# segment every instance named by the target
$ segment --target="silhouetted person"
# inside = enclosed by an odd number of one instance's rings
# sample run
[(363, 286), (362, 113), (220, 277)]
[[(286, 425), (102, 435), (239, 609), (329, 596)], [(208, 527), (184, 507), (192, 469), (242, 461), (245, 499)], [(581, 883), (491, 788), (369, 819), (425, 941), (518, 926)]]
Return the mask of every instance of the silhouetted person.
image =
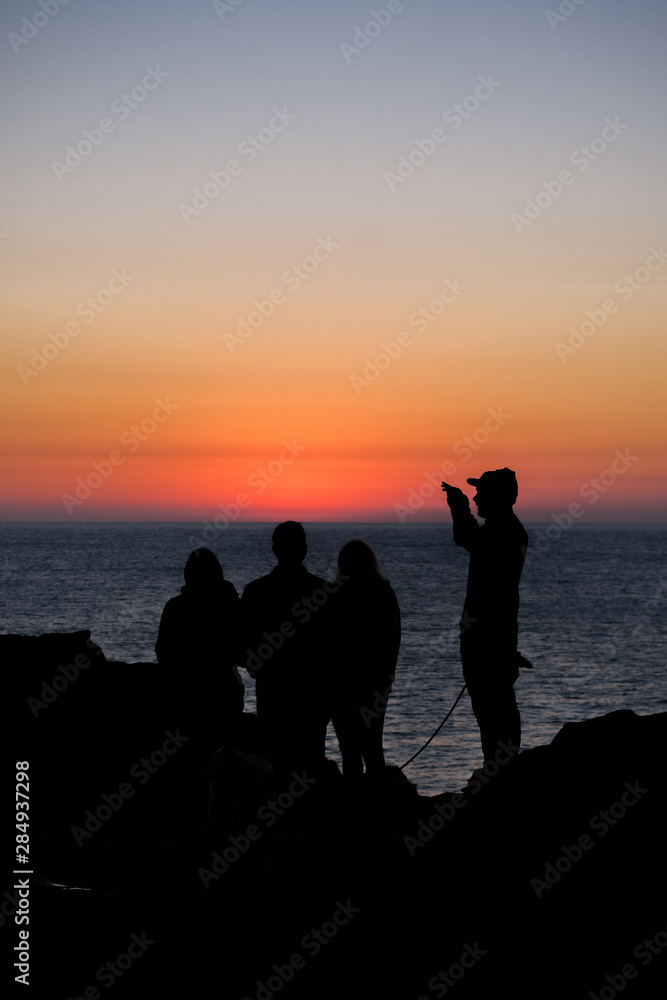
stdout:
[(267, 742), (266, 753), (279, 768), (288, 768), (305, 764), (315, 767), (324, 762), (326, 730), (330, 715), (326, 691), (328, 650), (324, 635), (325, 623), (320, 609), (329, 601), (332, 587), (327, 581), (310, 573), (303, 564), (307, 551), (305, 530), (299, 522), (286, 521), (274, 528), (271, 547), (279, 563), (269, 574), (249, 583), (242, 593), (245, 653), (242, 662), (256, 681), (257, 715)]
[(173, 713), (185, 733), (207, 756), (217, 750), (225, 739), (232, 738), (243, 710), (244, 687), (236, 665), (240, 660), (241, 614), (240, 599), (232, 583), (224, 579), (223, 570), (215, 554), (209, 548), (197, 548), (188, 557), (184, 571), (185, 585), (181, 589), (180, 595), (169, 600), (162, 613), (155, 650), (159, 664), (169, 669), (171, 674)]
[(457, 487), (442, 483), (452, 515), (454, 541), (469, 551), (470, 557), (466, 596), (460, 627), (460, 646), (463, 671), (473, 710), (479, 725), (485, 761), (493, 760), (500, 740), (518, 749), (520, 745), (521, 723), (513, 686), (519, 674), (520, 654), (517, 650), (518, 633), (519, 583), (528, 541), (526, 532), (512, 509), (518, 494), (516, 475), (509, 468), (484, 472), (480, 478), (466, 481), (478, 489), (473, 499), (485, 524), (481, 526), (471, 513), (467, 496)]
[(351, 540), (341, 548), (338, 559), (338, 590), (331, 602), (333, 652), (332, 683), (332, 720), (341, 751), (344, 777), (362, 777), (364, 761), (368, 776), (381, 774), (384, 769), (383, 730), (386, 707), (395, 673), (401, 638), (400, 610), (395, 593), (387, 580), (381, 576), (375, 552), (362, 540)]

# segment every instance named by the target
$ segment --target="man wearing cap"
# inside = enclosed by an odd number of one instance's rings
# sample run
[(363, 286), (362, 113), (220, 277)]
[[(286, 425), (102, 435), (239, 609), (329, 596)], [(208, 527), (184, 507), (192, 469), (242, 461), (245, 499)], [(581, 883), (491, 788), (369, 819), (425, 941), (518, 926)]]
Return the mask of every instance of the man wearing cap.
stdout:
[(518, 494), (516, 475), (511, 469), (502, 469), (484, 472), (480, 478), (466, 480), (478, 490), (473, 498), (484, 524), (480, 525), (471, 512), (468, 497), (457, 487), (442, 483), (452, 515), (454, 541), (470, 552), (469, 570), (465, 602), (460, 623), (460, 644), (463, 672), (480, 732), (485, 761), (493, 760), (501, 741), (519, 751), (521, 724), (513, 686), (519, 674), (519, 665), (531, 666), (517, 650), (518, 635), (519, 583), (528, 541), (526, 531), (512, 509)]

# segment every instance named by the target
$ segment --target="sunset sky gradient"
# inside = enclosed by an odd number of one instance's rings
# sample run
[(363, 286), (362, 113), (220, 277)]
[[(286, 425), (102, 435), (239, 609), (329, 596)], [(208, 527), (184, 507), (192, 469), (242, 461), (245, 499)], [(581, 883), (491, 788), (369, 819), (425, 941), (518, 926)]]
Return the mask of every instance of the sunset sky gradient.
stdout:
[(239, 520), (424, 520), (444, 517), (440, 477), (460, 486), (486, 469), (510, 466), (520, 481), (518, 512), (526, 521), (546, 521), (579, 502), (582, 521), (664, 521), (667, 234), (664, 179), (667, 7), (662, 0), (594, 0), (551, 7), (535, 0), (412, 0), (366, 3), (355, 0), (237, 0), (232, 4), (176, 0), (46, 3), (12, 1), (0, 13), (5, 104), (0, 260), (3, 278), (1, 520), (212, 520), (223, 510)]

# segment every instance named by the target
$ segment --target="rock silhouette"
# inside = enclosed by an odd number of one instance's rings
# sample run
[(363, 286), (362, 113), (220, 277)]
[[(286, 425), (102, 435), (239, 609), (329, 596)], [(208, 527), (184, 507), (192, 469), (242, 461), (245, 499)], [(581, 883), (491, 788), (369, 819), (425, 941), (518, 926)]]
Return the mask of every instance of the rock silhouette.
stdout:
[[(67, 636), (0, 636), (0, 648), (10, 668), (10, 707), (20, 724), (15, 757), (31, 762), (31, 860), (36, 871), (30, 899), (41, 959), (33, 967), (35, 996), (83, 996), (85, 988), (104, 986), (95, 973), (126, 950), (133, 934), (149, 944), (117, 987), (119, 995), (204, 996), (213, 977), (229, 996), (329, 997), (375, 995), (393, 998), (437, 996), (448, 975), (459, 997), (496, 996), (501, 989), (519, 998), (602, 995), (634, 968), (627, 996), (657, 998), (664, 987), (666, 788), (667, 713), (641, 717), (626, 709), (562, 728), (551, 744), (516, 754), (506, 751), (466, 788), (425, 797), (394, 768), (364, 783), (346, 781), (334, 766), (296, 787), (294, 777), (267, 789), (240, 781), (244, 806), (235, 818), (227, 815), (208, 863), (190, 845), (172, 789), (179, 758), (160, 712), (160, 665), (108, 662), (84, 631)], [(47, 689), (78, 654), (91, 661), (35, 716), (27, 700)], [(253, 756), (256, 732), (252, 715), (235, 754)], [(18, 899), (8, 882), (2, 913), (7, 922)], [(86, 827), (96, 829), (78, 845), (71, 829)], [(216, 877), (204, 884), (201, 867)], [(130, 798), (118, 790), (130, 785)]]

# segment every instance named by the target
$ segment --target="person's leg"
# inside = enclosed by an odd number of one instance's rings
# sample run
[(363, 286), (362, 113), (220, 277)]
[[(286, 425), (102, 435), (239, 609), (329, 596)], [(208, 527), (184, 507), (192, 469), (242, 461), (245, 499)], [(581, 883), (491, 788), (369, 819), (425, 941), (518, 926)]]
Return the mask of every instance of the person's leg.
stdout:
[(383, 773), (385, 768), (384, 751), (382, 738), (384, 726), (384, 712), (381, 712), (378, 719), (370, 719), (369, 724), (362, 737), (362, 751), (366, 766), (366, 774), (378, 775)]
[(385, 715), (385, 711), (379, 711), (372, 717), (362, 722), (361, 715), (358, 716), (359, 737), (367, 774), (377, 775), (382, 773), (386, 767), (383, 748), (383, 731)]
[(332, 716), (332, 721), (341, 752), (344, 777), (359, 778), (363, 776), (363, 763), (361, 742), (355, 726), (355, 714), (347, 709), (337, 709)]
[(479, 671), (469, 665), (465, 665), (463, 670), (472, 709), (479, 727), (484, 756), (486, 760), (486, 749), (489, 745), (491, 737), (490, 724), (492, 717), (492, 706), (485, 696), (486, 692), (485, 686), (479, 675)]
[(513, 747), (518, 752), (521, 742), (521, 721), (514, 688), (514, 681), (508, 677), (503, 684), (502, 692), (498, 699), (498, 729), (495, 741), (496, 746), (500, 742)]
[(479, 725), (484, 761), (494, 759), (501, 742), (518, 750), (520, 746), (521, 732), (520, 715), (513, 686), (518, 674), (514, 661), (514, 655), (494, 656), (492, 662), (481, 662), (476, 658), (464, 653), (463, 658), (463, 671), (473, 711)]
[(501, 743), (518, 751), (520, 746), (521, 732), (520, 716), (512, 683), (497, 683), (490, 686), (483, 696), (473, 701), (473, 707), (480, 729), (483, 753), (485, 761), (495, 759)]

